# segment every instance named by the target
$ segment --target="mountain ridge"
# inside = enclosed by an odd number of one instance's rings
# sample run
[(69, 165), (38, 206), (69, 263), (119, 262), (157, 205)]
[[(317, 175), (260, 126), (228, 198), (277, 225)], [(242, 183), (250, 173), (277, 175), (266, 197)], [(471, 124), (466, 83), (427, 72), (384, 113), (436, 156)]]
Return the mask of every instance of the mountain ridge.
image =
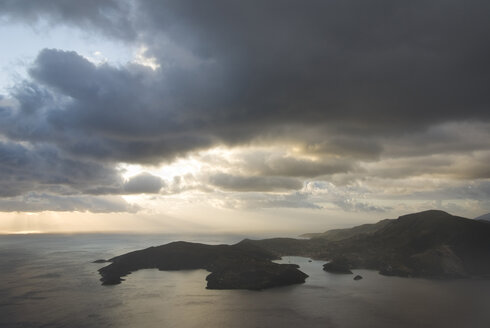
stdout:
[(490, 276), (490, 225), (479, 221), (451, 215), (445, 212), (437, 210), (430, 210), (421, 212), (404, 215), (392, 220), (383, 220), (375, 224), (354, 227), (346, 229), (337, 229), (331, 234), (327, 232), (303, 241), (295, 239), (275, 239), (252, 241), (256, 244), (278, 255), (289, 255), (308, 256), (315, 259), (342, 263), (350, 269), (372, 269), (386, 275), (438, 278), (450, 278), (480, 276)]
[(490, 222), (490, 213), (486, 213), (488, 214), (484, 214), (475, 218), (474, 219), (474, 220), (483, 221)]

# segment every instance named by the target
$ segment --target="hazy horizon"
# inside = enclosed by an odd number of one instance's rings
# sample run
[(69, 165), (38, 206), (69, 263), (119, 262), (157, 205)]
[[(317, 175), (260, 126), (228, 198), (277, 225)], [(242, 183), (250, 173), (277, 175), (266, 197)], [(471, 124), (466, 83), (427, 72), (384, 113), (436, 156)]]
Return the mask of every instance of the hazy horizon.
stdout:
[[(258, 229), (253, 227), (249, 228), (233, 229), (228, 230), (224, 229), (217, 229), (213, 227), (203, 228), (204, 227), (186, 229), (183, 226), (178, 229), (166, 230), (161, 226), (157, 227), (149, 225), (143, 225), (143, 228), (135, 229), (131, 223), (125, 226), (121, 225), (121, 222), (110, 220), (105, 221), (105, 227), (100, 227), (100, 224), (93, 224), (96, 228), (91, 231), (90, 226), (86, 227), (87, 221), (83, 220), (84, 227), (76, 226), (70, 229), (68, 225), (60, 225), (55, 228), (42, 230), (24, 230), (0, 231), (0, 235), (56, 234), (68, 235), (73, 234), (118, 234), (123, 235), (127, 234), (142, 235), (150, 234), (157, 235), (175, 236), (222, 235), (233, 235), (237, 236), (262, 238), (277, 237), (299, 237), (303, 234), (308, 233), (315, 233), (322, 232), (333, 229), (345, 229), (368, 223), (375, 223), (385, 219), (395, 219), (398, 217), (385, 217), (374, 220), (349, 220), (345, 219), (341, 222), (333, 223), (326, 220), (328, 224), (321, 226), (307, 225), (300, 226), (276, 227), (272, 227)], [(408, 215), (413, 213), (404, 213)], [(476, 218), (467, 218), (471, 220)], [(29, 223), (28, 226), (34, 226)], [(114, 226), (110, 227), (111, 223)]]

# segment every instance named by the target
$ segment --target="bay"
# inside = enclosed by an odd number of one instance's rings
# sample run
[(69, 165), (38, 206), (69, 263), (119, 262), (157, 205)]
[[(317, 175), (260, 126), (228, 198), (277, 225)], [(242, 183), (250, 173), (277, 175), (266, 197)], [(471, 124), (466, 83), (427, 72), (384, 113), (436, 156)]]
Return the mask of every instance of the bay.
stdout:
[(353, 281), (353, 275), (337, 275), (322, 271), (323, 262), (297, 257), (284, 257), (281, 262), (299, 264), (301, 270), (310, 276), (304, 284), (259, 291), (229, 290), (207, 290), (205, 278), (208, 272), (201, 270), (166, 272), (155, 270), (140, 270), (128, 276), (122, 284), (115, 286), (101, 286), (97, 270), (106, 264), (91, 263), (98, 258), (108, 258), (134, 250), (180, 240), (217, 244), (238, 242), (246, 236), (228, 235), (151, 235), (109, 234), (37, 235), (0, 235), (0, 327), (282, 327), (483, 327), (490, 327), (490, 280), (435, 280), (386, 277), (370, 270), (355, 270), (354, 273), (363, 276), (363, 280)]

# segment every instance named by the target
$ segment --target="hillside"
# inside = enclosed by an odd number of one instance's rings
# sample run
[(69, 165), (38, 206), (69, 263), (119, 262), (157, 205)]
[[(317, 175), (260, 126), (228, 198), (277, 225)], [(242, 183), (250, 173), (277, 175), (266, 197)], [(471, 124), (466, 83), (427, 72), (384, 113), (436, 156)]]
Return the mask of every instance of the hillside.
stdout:
[(394, 220), (384, 220), (372, 225), (364, 225), (348, 229), (341, 229), (312, 236), (310, 240), (276, 239), (249, 241), (277, 255), (299, 255), (346, 264), (350, 269), (365, 268), (378, 270), (383, 274), (389, 275), (443, 278), (477, 276), (490, 276), (490, 225), (479, 221), (454, 216), (442, 211), (432, 210), (402, 216)]
[(373, 224), (365, 224), (351, 228), (345, 229), (334, 229), (326, 231), (322, 233), (309, 233), (301, 235), (300, 237), (307, 238), (322, 238), (327, 239), (330, 241), (336, 241), (349, 238), (357, 235), (364, 234), (369, 234), (373, 233), (390, 223), (393, 220), (385, 219)]
[(442, 211), (431, 210), (402, 216), (393, 220), (383, 220), (375, 224), (362, 225), (348, 229), (338, 229), (319, 234), (312, 234), (310, 239), (277, 238), (258, 240), (245, 239), (234, 245), (208, 245), (184, 242), (176, 242), (125, 254), (111, 259), (111, 264), (99, 270), (103, 284), (111, 285), (120, 283), (125, 276), (136, 270), (148, 268), (156, 268), (160, 270), (175, 270), (204, 269), (209, 271), (207, 288), (218, 289), (261, 289), (304, 282), (307, 276), (294, 265), (276, 264), (270, 260), (289, 255), (303, 256), (330, 262), (323, 267), (327, 271), (351, 273), (351, 269), (363, 268), (377, 270), (382, 274), (411, 277), (446, 278), (479, 277), (490, 277), (490, 224), (481, 221), (454, 216)]
[(489, 213), (482, 215), (475, 218), (475, 220), (481, 221), (485, 221), (490, 222), (490, 213)]

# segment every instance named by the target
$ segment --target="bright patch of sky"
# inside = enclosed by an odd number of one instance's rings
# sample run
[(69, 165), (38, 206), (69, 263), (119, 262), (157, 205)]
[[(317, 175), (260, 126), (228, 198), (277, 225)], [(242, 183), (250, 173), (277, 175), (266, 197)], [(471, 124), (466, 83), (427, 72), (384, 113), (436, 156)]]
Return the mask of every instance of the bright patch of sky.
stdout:
[(155, 68), (159, 65), (153, 59), (144, 57), (144, 46), (131, 46), (113, 39), (109, 39), (99, 35), (87, 33), (78, 29), (62, 26), (42, 25), (30, 26), (23, 24), (0, 23), (0, 94), (8, 94), (8, 88), (18, 81), (28, 77), (27, 70), (42, 49), (53, 48), (68, 51), (74, 51), (96, 64), (107, 63), (114, 65), (124, 65), (132, 61)]

